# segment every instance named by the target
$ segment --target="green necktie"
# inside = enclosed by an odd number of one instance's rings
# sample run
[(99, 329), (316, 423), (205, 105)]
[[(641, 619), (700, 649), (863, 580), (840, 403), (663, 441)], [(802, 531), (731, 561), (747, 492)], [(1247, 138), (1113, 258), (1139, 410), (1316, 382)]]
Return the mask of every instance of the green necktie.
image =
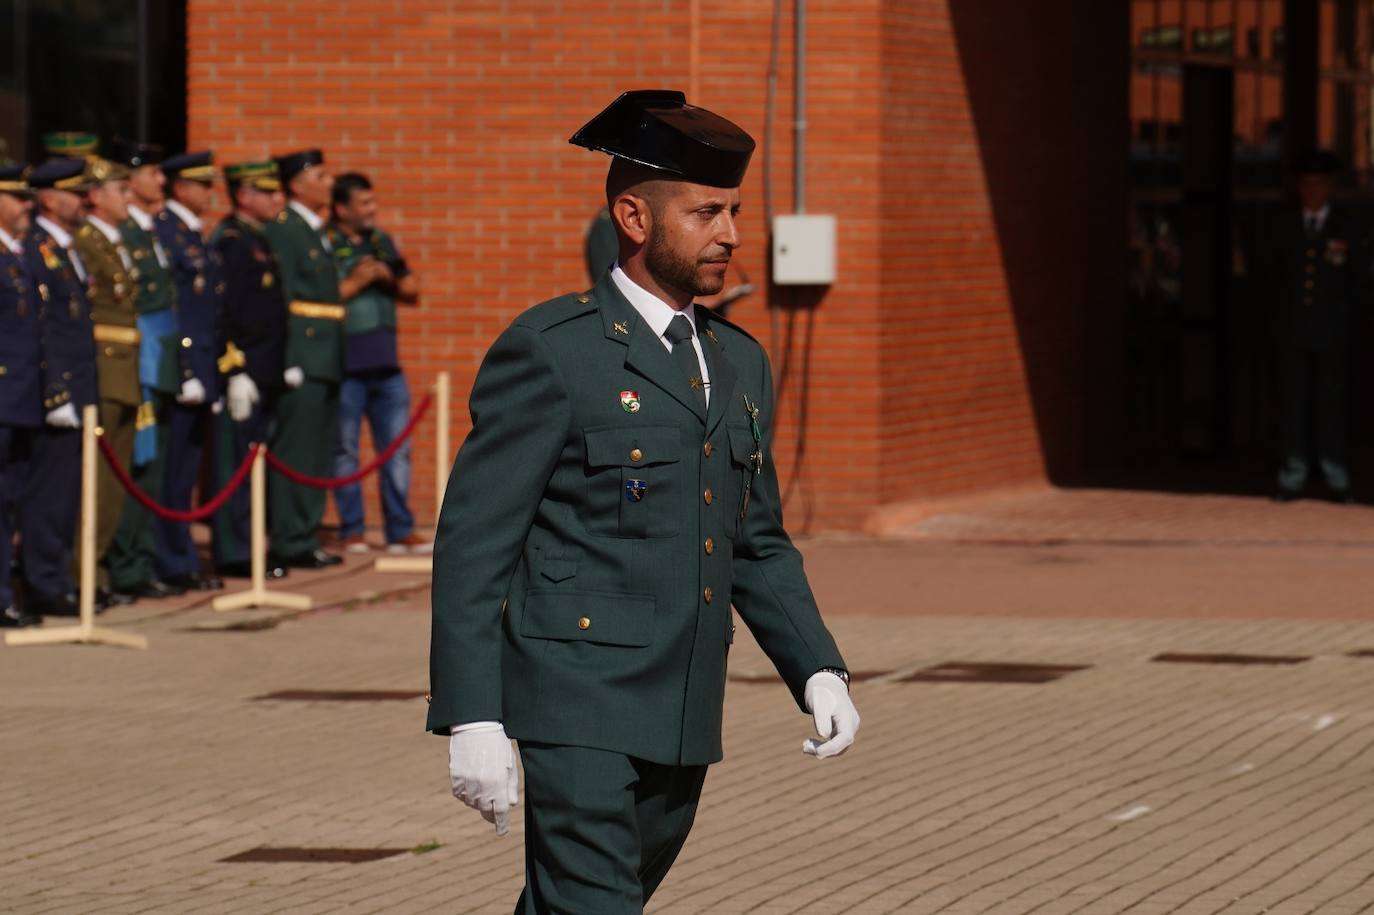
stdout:
[(701, 414), (705, 415), (707, 406), (700, 364), (692, 340), (694, 334), (691, 322), (683, 315), (679, 314), (672, 319), (665, 332), (665, 336), (672, 345), (672, 358), (687, 380), (694, 395)]

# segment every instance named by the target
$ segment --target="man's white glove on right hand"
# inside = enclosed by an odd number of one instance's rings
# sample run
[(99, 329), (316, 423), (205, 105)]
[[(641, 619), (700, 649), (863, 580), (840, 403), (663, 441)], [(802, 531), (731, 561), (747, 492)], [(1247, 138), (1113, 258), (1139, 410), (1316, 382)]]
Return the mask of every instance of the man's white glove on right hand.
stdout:
[(450, 738), (449, 768), (453, 795), (459, 800), (476, 810), (489, 822), (494, 823), (497, 836), (505, 836), (509, 829), (509, 811), (519, 801), (519, 779), (513, 747), (500, 722), (476, 722), (456, 727)]
[(229, 378), (227, 388), (227, 400), (229, 413), (232, 420), (236, 422), (242, 422), (249, 418), (254, 404), (259, 401), (259, 393), (255, 383), (247, 374), (242, 372)]
[(196, 378), (190, 378), (183, 382), (176, 398), (177, 402), (184, 405), (200, 405), (206, 400), (206, 391), (201, 381)]
[(45, 417), (45, 424), (56, 428), (77, 429), (81, 426), (80, 417), (72, 403), (68, 402), (48, 412)]
[(283, 375), (284, 382), (288, 388), (295, 389), (300, 387), (303, 383), (305, 379), (304, 373), (302, 368), (293, 366), (285, 369)]

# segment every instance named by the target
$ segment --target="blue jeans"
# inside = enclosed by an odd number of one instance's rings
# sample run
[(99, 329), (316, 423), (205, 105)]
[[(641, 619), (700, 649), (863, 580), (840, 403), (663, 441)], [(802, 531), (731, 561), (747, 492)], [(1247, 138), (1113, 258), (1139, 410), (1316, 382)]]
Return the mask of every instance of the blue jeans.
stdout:
[[(410, 394), (403, 371), (398, 370), (345, 376), (341, 386), (339, 405), (339, 438), (334, 465), (335, 476), (343, 476), (355, 472), (359, 466), (359, 444), (362, 421), (366, 415), (376, 452), (381, 452), (399, 435), (409, 418)], [(412, 533), (415, 523), (407, 504), (411, 470), (410, 465), (411, 443), (407, 440), (381, 470), (380, 478), (385, 534), (388, 542), (397, 542)], [(361, 484), (352, 484), (334, 490), (343, 537), (363, 534), (365, 524)]]

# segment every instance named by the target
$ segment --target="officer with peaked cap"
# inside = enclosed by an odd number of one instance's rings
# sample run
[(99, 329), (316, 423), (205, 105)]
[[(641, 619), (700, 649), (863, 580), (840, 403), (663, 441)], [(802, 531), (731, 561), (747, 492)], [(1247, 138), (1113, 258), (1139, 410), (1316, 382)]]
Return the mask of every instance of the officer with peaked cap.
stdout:
[(96, 356), (89, 301), (86, 294), (87, 270), (73, 246), (74, 236), (84, 222), (84, 194), (90, 184), (84, 158), (64, 157), (46, 161), (30, 172), (29, 183), (37, 195), (37, 213), (22, 241), (24, 260), (39, 296), (44, 424), (34, 438), (30, 477), (21, 500), (20, 515), (27, 612), (43, 615), (76, 615), (79, 609), (70, 565), (79, 507), (81, 444), (79, 431), (82, 408), (97, 403)]
[(34, 437), (43, 423), (42, 398), (40, 303), (38, 292), (22, 257), (21, 239), (29, 225), (32, 202), (24, 165), (0, 165), (0, 627), (17, 628), (41, 623), (41, 617), (17, 606), (9, 575), (14, 528), (11, 524), (17, 513), (19, 495), (27, 480)]
[[(263, 229), (279, 215), (283, 204), (277, 163), (268, 160), (225, 165), (224, 174), (233, 210), (216, 228), (210, 240), (222, 263), (224, 294), (216, 343), (223, 348), (216, 365), (224, 384), (226, 406), (217, 428), (215, 457), (217, 489), (224, 486), (252, 444), (267, 441), (284, 384), (287, 314), (282, 292), (281, 272)], [(214, 552), (217, 570), (226, 576), (247, 577), (250, 573), (250, 535), (251, 507), (247, 487), (240, 487), (214, 519)], [(284, 566), (270, 560), (267, 575), (276, 579), (287, 574)]]
[[(164, 359), (164, 368), (176, 380), (176, 392), (160, 424), (164, 454), (161, 501), (169, 507), (184, 511), (190, 509), (205, 443), (210, 441), (214, 405), (222, 394), (216, 361), (222, 348), (216, 337), (226, 289), (219, 252), (204, 240), (214, 194), (215, 173), (210, 151), (175, 154), (160, 164), (166, 180), (167, 203), (154, 217), (155, 234), (168, 258), (176, 299), (174, 342)], [(167, 583), (194, 590), (212, 590), (223, 586), (219, 578), (203, 575), (188, 523), (158, 519), (154, 523), (159, 575)]]
[[(331, 200), (332, 179), (323, 166), (323, 153), (313, 148), (276, 158), (288, 206), (264, 229), (279, 263), (289, 312), (284, 391), (277, 406), (278, 418), (272, 445), (277, 456), (300, 471), (324, 478), (331, 474), (337, 430), (338, 397), (342, 378), (345, 308), (340, 297), (335, 266), (326, 249), (322, 213), (327, 213)], [(339, 564), (342, 559), (321, 549), (316, 534), (326, 507), (326, 491), (296, 484), (276, 474), (269, 482), (272, 550), (287, 566), (318, 568)]]
[(96, 156), (99, 144), (98, 138), (94, 133), (68, 130), (43, 134), (41, 141), (47, 156), (59, 158), (65, 157), (84, 158)]
[(722, 289), (729, 260), (741, 241), (736, 219), (739, 189), (755, 143), (741, 128), (669, 91), (628, 92), (574, 135), (572, 143), (612, 154), (606, 196), (619, 240), (619, 258), (590, 291), (546, 301), (523, 314), (492, 344), (470, 395), (474, 425), (457, 458), (446, 491), (435, 550), (429, 729), (449, 737), (453, 794), (505, 831), (518, 786), (510, 737), (517, 741), (526, 776), (526, 885), (516, 912), (639, 913), (676, 858), (692, 824), (707, 766), (721, 758), (721, 723), (733, 603), (820, 734), (803, 748), (819, 758), (837, 755), (851, 744), (860, 721), (849, 696), (846, 666), (821, 618), (797, 553), (783, 527), (777, 477), (771, 454), (774, 414), (770, 367), (762, 347), (750, 335), (693, 303)]
[[(161, 146), (116, 138), (111, 147), (111, 160), (129, 169), (130, 199), (127, 219), (117, 227), (135, 267), (131, 273), (135, 289), (136, 323), (140, 335), (138, 373), (142, 400), (136, 417), (132, 461), (132, 478), (141, 489), (157, 498), (163, 487), (165, 468), (165, 427), (173, 398), (179, 388), (175, 364), (176, 305), (167, 255), (154, 234), (154, 214), (163, 209), (165, 178), (159, 164), (164, 156)], [(159, 573), (153, 514), (135, 500), (127, 498), (105, 561), (114, 590), (142, 597), (176, 596), (186, 591), (184, 584), (164, 580)]]

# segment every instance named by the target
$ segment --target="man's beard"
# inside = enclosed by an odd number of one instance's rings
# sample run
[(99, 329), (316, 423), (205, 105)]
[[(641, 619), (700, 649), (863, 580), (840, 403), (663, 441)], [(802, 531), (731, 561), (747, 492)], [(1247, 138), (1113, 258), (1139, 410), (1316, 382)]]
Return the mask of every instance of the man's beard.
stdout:
[(720, 292), (724, 285), (724, 275), (719, 278), (703, 278), (698, 271), (699, 264), (696, 260), (681, 256), (667, 244), (660, 224), (656, 220), (651, 226), (650, 235), (645, 253), (645, 265), (648, 270), (660, 283), (688, 293), (693, 296), (709, 296)]

